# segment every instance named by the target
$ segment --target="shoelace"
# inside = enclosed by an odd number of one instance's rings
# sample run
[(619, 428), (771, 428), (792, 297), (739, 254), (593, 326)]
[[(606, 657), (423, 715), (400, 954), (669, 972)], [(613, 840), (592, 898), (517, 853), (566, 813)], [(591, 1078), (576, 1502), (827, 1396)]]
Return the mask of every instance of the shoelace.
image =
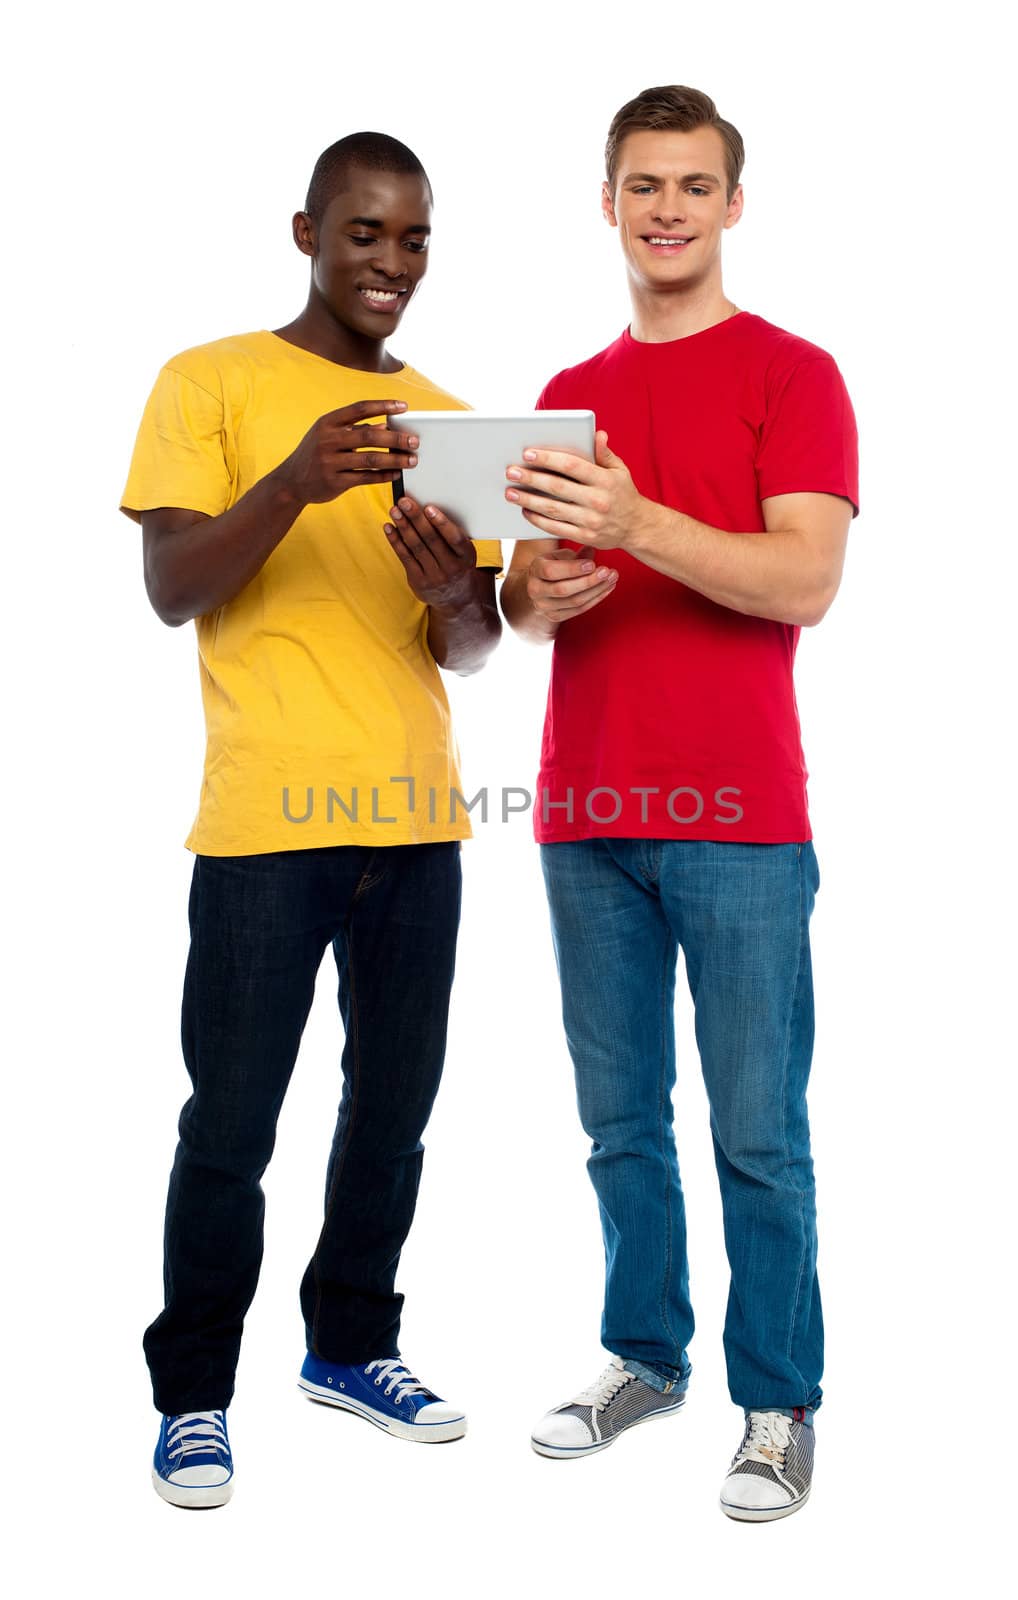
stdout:
[(171, 1419), (167, 1431), (167, 1453), (171, 1456), (181, 1456), (198, 1453), (209, 1453), (228, 1448), (222, 1411), (205, 1411), (174, 1415)]
[(598, 1411), (602, 1411), (620, 1390), (634, 1378), (634, 1374), (613, 1362), (594, 1383), (575, 1397), (571, 1404), (591, 1405)]
[(790, 1420), (780, 1412), (750, 1412), (748, 1420), (747, 1434), (736, 1456), (736, 1461), (755, 1460), (779, 1467), (784, 1467), (785, 1452), (790, 1442)]
[(388, 1397), (396, 1389), (395, 1404), (399, 1404), (407, 1394), (428, 1394), (432, 1392), (414, 1376), (399, 1358), (373, 1360), (365, 1365), (364, 1372), (369, 1375), (375, 1369), (379, 1369), (379, 1375), (375, 1380), (376, 1385), (380, 1385), (387, 1379), (383, 1393)]

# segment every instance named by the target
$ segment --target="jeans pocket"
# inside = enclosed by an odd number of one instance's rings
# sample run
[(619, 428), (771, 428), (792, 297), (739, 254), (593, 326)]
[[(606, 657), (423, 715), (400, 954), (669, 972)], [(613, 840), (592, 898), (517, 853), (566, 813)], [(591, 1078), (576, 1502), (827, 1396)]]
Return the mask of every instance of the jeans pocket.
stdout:
[(804, 862), (807, 870), (813, 895), (815, 896), (819, 888), (820, 882), (820, 873), (814, 845), (812, 841), (808, 841), (799, 845), (799, 859)]

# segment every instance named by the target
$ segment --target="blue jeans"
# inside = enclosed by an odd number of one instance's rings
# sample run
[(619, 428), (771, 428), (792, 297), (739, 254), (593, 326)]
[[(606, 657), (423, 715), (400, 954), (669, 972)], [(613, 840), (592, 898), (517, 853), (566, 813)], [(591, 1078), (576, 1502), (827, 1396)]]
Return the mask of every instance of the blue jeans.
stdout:
[(602, 838), (542, 845), (541, 852), (581, 1121), (593, 1144), (588, 1166), (600, 1209), (607, 1264), (602, 1343), (656, 1387), (686, 1388), (691, 1370), (687, 1350), (694, 1328), (688, 1281), (685, 1212), (674, 1138), (672, 1096), (675, 1079), (674, 990), (678, 947), (683, 949), (706, 1088), (731, 1278), (724, 1337), (730, 1395), (743, 1409), (816, 1409), (821, 1401), (823, 1325), (816, 1265), (815, 1195), (805, 1094), (812, 1053), (814, 1024), (808, 924), (820, 878), (812, 843), (765, 844)]
[(342, 1060), (343, 1086), (327, 1173), (324, 1226), (300, 1288), (308, 1348), (326, 1360), (355, 1363), (396, 1355), (402, 1297), (394, 1291), (395, 1269), (414, 1214), (423, 1154), (421, 1139), (441, 1079), (460, 905), (460, 844), (454, 842), (381, 847), (340, 846), (233, 857), (195, 857), (189, 905), (191, 937), (182, 1008), (182, 1047), (194, 1091), (183, 1108), (167, 1203), (164, 1242), (165, 1309), (144, 1335), (157, 1410), (166, 1413), (225, 1408), (232, 1397), (244, 1318), (256, 1290), (262, 1256), (264, 1201), (260, 1180), (272, 1153), (277, 1122), (313, 997), (316, 975), (326, 947), (332, 943), (339, 976), (339, 1003), (346, 1034)]

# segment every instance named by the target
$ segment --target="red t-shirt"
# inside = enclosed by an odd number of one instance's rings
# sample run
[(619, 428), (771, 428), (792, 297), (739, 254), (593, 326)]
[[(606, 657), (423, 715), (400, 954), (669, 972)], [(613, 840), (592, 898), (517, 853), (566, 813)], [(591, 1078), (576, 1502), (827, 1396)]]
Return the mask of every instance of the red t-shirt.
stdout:
[[(554, 643), (535, 815), (535, 835), (542, 842), (607, 836), (797, 843), (811, 838), (793, 670), (799, 627), (732, 611), (617, 549), (595, 552), (599, 564), (619, 568), (618, 587), (601, 604), (561, 626)], [(807, 490), (846, 497), (858, 514), (857, 441), (853, 409), (838, 367), (828, 353), (745, 310), (699, 333), (666, 343), (638, 343), (627, 332), (600, 354), (552, 378), (539, 397), (539, 408), (590, 408), (642, 495), (718, 529), (765, 533), (761, 499)]]

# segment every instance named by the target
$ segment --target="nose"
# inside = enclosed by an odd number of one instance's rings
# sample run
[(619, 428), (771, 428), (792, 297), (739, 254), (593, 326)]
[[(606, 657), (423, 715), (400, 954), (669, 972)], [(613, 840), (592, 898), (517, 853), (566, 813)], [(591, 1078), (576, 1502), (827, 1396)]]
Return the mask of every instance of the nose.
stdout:
[(668, 225), (684, 222), (685, 210), (685, 196), (678, 184), (668, 183), (662, 187), (658, 194), (654, 215), (654, 219)]
[(395, 255), (387, 252), (384, 256), (380, 255), (372, 258), (371, 264), (372, 268), (388, 279), (396, 281), (407, 275), (406, 264)]

